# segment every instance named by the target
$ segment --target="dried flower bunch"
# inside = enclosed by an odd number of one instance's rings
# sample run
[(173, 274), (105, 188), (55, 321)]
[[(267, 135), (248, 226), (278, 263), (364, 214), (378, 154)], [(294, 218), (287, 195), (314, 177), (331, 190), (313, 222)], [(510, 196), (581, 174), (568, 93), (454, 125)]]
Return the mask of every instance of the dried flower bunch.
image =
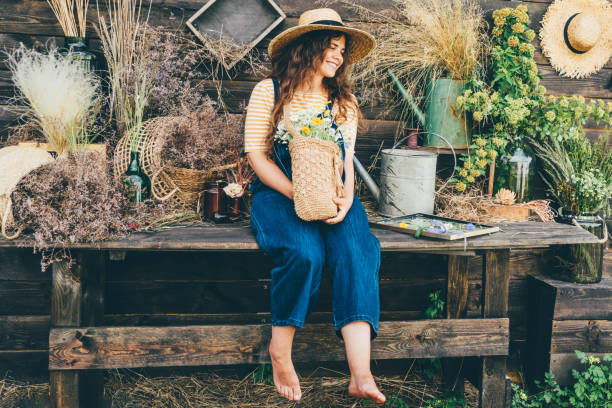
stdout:
[(127, 223), (121, 219), (127, 210), (127, 204), (119, 184), (109, 175), (106, 162), (98, 153), (81, 152), (76, 154), (60, 157), (52, 163), (40, 167), (22, 178), (13, 193), (13, 213), (16, 224), (34, 231), (35, 249), (61, 248), (73, 243), (98, 241), (127, 232)]
[(378, 46), (369, 57), (355, 66), (355, 78), (376, 89), (386, 82), (388, 69), (392, 70), (411, 94), (416, 95), (422, 94), (429, 79), (447, 76), (453, 79), (464, 80), (478, 75), (489, 46), (485, 28), (486, 24), (483, 12), (475, 0), (393, 0), (396, 7), (394, 15), (375, 13), (348, 0), (339, 0), (342, 4), (356, 9), (358, 13), (380, 23), (380, 27), (376, 33)]
[(78, 143), (88, 143), (90, 139), (87, 128), (99, 105), (100, 97), (99, 93), (100, 85), (96, 75), (84, 69), (82, 65), (69, 58), (60, 57), (54, 48), (42, 53), (22, 46), (8, 54), (8, 62), (12, 75), (12, 79), (21, 93), (16, 97), (28, 107), (27, 116), (30, 121), (37, 125), (51, 146), (58, 154), (62, 154), (70, 147), (74, 151)]
[(107, 0), (107, 17), (99, 15), (99, 24), (97, 30), (102, 43), (102, 48), (107, 62), (111, 92), (111, 117), (114, 113), (117, 128), (120, 134), (128, 133), (131, 148), (134, 152), (137, 147), (145, 111), (152, 88), (152, 80), (156, 68), (147, 54), (151, 42), (144, 29), (148, 16), (141, 20), (142, 0)]
[(238, 160), (243, 149), (244, 115), (238, 114), (219, 114), (214, 103), (210, 98), (206, 97), (201, 105), (194, 110), (183, 111), (176, 121), (176, 125), (165, 141), (161, 155), (162, 160), (165, 165), (192, 169), (203, 170), (218, 166), (234, 163)]

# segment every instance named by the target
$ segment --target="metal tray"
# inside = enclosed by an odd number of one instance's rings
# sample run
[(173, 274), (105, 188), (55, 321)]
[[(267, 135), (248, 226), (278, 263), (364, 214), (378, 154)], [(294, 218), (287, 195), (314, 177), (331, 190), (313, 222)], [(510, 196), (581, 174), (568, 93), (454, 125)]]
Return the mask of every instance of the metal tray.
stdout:
[[(382, 218), (369, 221), (369, 225), (373, 227), (380, 228), (413, 235), (417, 233), (418, 229), (411, 226), (405, 228), (398, 225), (401, 222), (410, 223), (410, 221), (418, 217), (422, 217), (428, 219), (465, 225), (470, 224), (464, 221), (427, 214), (421, 213), (416, 213), (403, 216), (390, 218)], [(454, 240), (489, 234), (500, 231), (499, 227), (477, 223), (471, 223), (475, 226), (475, 230), (458, 233), (441, 233), (429, 232), (423, 228), (419, 236), (448, 240)]]

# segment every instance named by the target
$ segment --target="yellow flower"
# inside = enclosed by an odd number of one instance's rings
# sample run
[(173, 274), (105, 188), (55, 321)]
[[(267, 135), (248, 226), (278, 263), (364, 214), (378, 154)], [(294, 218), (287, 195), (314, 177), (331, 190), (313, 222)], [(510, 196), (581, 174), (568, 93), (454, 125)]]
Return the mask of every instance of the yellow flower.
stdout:
[(311, 129), (308, 127), (301, 127), (301, 131), (308, 135), (312, 134), (311, 133)]
[(501, 9), (500, 12), (501, 17), (505, 18), (511, 15), (512, 11), (512, 9), (510, 8), (503, 8), (505, 9)]
[(470, 175), (473, 177), (479, 177), (481, 175), (480, 170), (476, 169), (472, 169), (470, 172)]
[(503, 139), (502, 139), (498, 137), (494, 137), (492, 140), (492, 143), (497, 147), (501, 147), (504, 143)]
[(519, 43), (519, 41), (517, 37), (513, 35), (514, 36), (510, 36), (507, 41), (508, 46), (513, 47), (517, 46)]
[(487, 161), (485, 159), (481, 159), (477, 161), (476, 160), (476, 165), (480, 168), (485, 168), (487, 164)]
[(464, 101), (464, 97), (462, 96), (458, 96), (456, 100), (456, 107), (460, 110), (463, 105)]
[(545, 113), (545, 117), (548, 121), (552, 122), (556, 117), (556, 113), (553, 111), (548, 111)]
[(561, 97), (559, 101), (559, 105), (564, 108), (570, 107), (569, 106), (569, 101), (565, 98)]
[(499, 35), (503, 34), (503, 29), (500, 27), (494, 27), (492, 31), (492, 35), (495, 36), (501, 36)]
[(592, 355), (588, 357), (589, 364), (591, 364), (591, 365), (595, 363), (599, 364), (600, 363), (600, 359)]
[(494, 159), (497, 155), (499, 153), (495, 150), (489, 150), (488, 149), (487, 154), (490, 159)]
[(475, 140), (475, 144), (480, 147), (484, 147), (487, 143), (486, 139), (478, 138)]
[(464, 178), (468, 176), (468, 172), (466, 168), (462, 169), (459, 173), (460, 176)]
[(475, 111), (473, 114), (473, 119), (477, 121), (481, 121), (483, 118), (483, 113), (479, 111)]
[(469, 183), (473, 183), (475, 180), (475, 178), (474, 177), (470, 175), (471, 176), (467, 176), (466, 179)]
[(497, 131), (501, 131), (503, 128), (503, 124), (499, 122), (494, 125), (494, 129)]
[(324, 117), (328, 117), (330, 115), (330, 111), (328, 108), (324, 113)]
[(407, 228), (408, 225), (406, 223), (402, 222), (400, 222), (399, 225), (401, 228)]
[(521, 391), (520, 394), (519, 393), (521, 399), (523, 400), (527, 400), (527, 396), (525, 392), (523, 391)]
[(466, 187), (467, 187), (465, 183), (461, 182), (457, 182), (455, 186), (455, 188), (458, 192), (462, 192), (465, 191)]
[(476, 154), (477, 156), (483, 158), (481, 157), (486, 157), (487, 154), (485, 150), (481, 148), (476, 151)]
[(608, 112), (612, 112), (612, 102), (607, 102), (607, 110)]
[(527, 7), (524, 5), (518, 5), (520, 6), (516, 7), (516, 11), (517, 9), (518, 11), (523, 13), (527, 13), (528, 11)]
[(516, 23), (512, 25), (512, 31), (519, 34), (524, 32), (525, 30), (525, 26), (521, 23)]
[(498, 27), (501, 27), (505, 25), (506, 21), (506, 19), (502, 17), (499, 17), (494, 19), (494, 25)]
[(527, 13), (516, 13), (515, 16), (518, 22), (526, 24), (529, 20), (529, 17)]
[(529, 44), (523, 43), (522, 42), (519, 46), (519, 50), (522, 52), (527, 53), (529, 52)]
[(466, 98), (471, 96), (472, 94), (472, 90), (469, 89), (465, 91), (464, 95)]
[(464, 164), (464, 168), (467, 169), (471, 169), (472, 167), (472, 163), (468, 161), (467, 160)]
[(525, 34), (527, 39), (530, 41), (530, 42), (534, 40), (536, 35), (534, 30), (530, 29), (528, 30), (527, 30)]
[(316, 125), (320, 125), (324, 122), (323, 121), (321, 118), (317, 117), (316, 117), (312, 119), (312, 123)]

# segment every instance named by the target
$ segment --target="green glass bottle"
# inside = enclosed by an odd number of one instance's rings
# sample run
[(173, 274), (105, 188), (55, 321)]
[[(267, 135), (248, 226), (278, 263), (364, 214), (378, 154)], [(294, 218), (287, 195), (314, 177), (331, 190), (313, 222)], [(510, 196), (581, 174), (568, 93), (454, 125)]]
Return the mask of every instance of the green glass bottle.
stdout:
[(127, 170), (124, 174), (123, 181), (127, 189), (129, 201), (138, 203), (141, 202), (148, 197), (150, 185), (149, 179), (141, 169), (139, 163), (139, 152), (131, 152), (129, 166)]

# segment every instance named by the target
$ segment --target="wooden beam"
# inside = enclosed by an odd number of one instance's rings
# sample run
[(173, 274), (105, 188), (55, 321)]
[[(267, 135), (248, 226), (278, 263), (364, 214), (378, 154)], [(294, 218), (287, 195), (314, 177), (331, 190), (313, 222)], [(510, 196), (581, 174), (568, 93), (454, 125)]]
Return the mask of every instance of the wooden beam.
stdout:
[[(50, 334), (50, 368), (56, 370), (92, 369), (235, 364), (269, 362), (268, 347), (271, 334), (271, 325), (213, 325), (208, 326), (150, 327), (105, 327), (53, 328)], [(509, 336), (509, 319), (463, 319), (459, 320), (431, 320), (388, 322), (381, 322), (379, 336), (373, 343), (372, 359), (382, 359), (499, 355), (507, 355)], [(344, 360), (344, 348), (329, 324), (312, 324), (298, 330), (293, 343), (293, 360), (299, 362)]]
[[(448, 273), (446, 302), (447, 318), (452, 319), (458, 319), (465, 316), (467, 309), (467, 304), (469, 289), (469, 265), (470, 257), (466, 256), (450, 255), (448, 258)], [(464, 392), (463, 375), (463, 358), (451, 358), (442, 361), (444, 387), (458, 395), (463, 396)]]
[[(104, 264), (105, 254), (101, 252), (82, 251), (72, 255), (76, 258), (72, 262), (64, 261), (54, 263), (52, 267), (52, 284), (50, 324), (52, 328), (67, 328), (100, 323), (103, 316)], [(103, 388), (103, 372), (80, 373), (73, 371), (54, 371), (50, 365), (50, 384), (51, 406), (58, 408), (65, 408), (83, 406), (95, 408), (102, 406)]]
[[(483, 278), (484, 295), (483, 310), (483, 318), (500, 317), (506, 317), (508, 313), (509, 275), (509, 250), (505, 249), (485, 251)], [(506, 364), (506, 357), (483, 357), (481, 364), (481, 382), (479, 392), (479, 407), (484, 408), (505, 408), (506, 400), (505, 396), (506, 386), (505, 378)]]
[(600, 320), (571, 320), (567, 321), (553, 321), (552, 328), (552, 333), (550, 353), (571, 353), (575, 350), (579, 350), (591, 353), (612, 353), (612, 321)]

